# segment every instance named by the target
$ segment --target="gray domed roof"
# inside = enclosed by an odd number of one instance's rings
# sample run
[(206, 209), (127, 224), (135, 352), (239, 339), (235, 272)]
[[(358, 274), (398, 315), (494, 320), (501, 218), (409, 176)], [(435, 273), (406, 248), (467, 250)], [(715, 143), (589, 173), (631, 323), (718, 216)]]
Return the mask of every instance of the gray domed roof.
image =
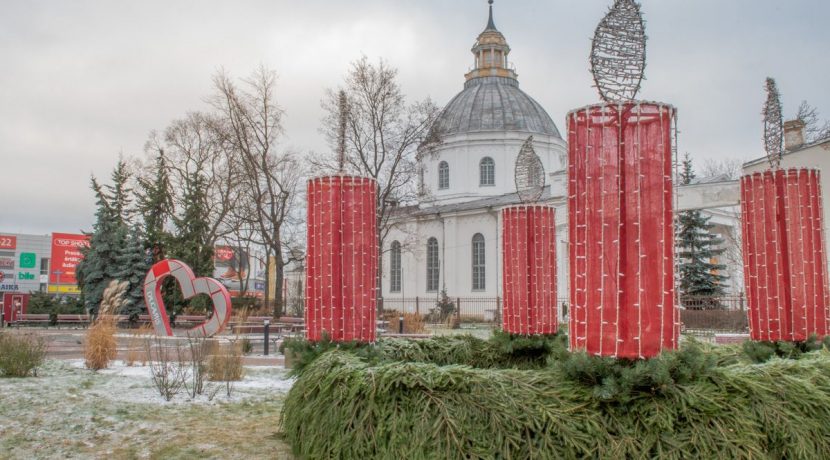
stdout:
[(439, 130), (444, 135), (488, 131), (519, 131), (537, 134), (545, 134), (561, 138), (559, 131), (550, 117), (540, 104), (518, 88), (518, 81), (512, 78), (488, 76), (470, 79), (465, 84), (465, 89), (453, 98), (444, 109), (437, 120)]

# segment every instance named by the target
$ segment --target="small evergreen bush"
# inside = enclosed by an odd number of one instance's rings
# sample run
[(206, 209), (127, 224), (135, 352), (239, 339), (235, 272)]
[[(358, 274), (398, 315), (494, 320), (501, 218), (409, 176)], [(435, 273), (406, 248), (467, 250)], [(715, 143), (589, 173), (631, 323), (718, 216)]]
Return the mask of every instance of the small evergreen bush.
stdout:
[(19, 377), (36, 376), (37, 368), (43, 364), (46, 353), (46, 344), (43, 338), (30, 334), (0, 333), (0, 375), (7, 377)]
[(806, 353), (819, 350), (823, 347), (830, 348), (830, 336), (825, 337), (823, 341), (818, 340), (817, 335), (813, 335), (803, 342), (775, 341), (745, 341), (742, 347), (744, 354), (753, 362), (758, 363), (762, 363), (767, 361), (773, 357), (777, 357), (787, 359), (799, 359)]

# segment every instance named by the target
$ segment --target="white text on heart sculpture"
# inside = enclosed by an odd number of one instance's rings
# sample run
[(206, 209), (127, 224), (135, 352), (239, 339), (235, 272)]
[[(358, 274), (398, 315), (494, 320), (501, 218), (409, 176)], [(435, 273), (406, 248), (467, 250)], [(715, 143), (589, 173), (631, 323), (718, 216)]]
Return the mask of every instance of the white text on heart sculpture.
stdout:
[(206, 277), (196, 278), (190, 267), (181, 261), (173, 259), (168, 259), (157, 262), (147, 273), (144, 283), (144, 298), (147, 309), (157, 335), (164, 336), (174, 336), (172, 330), (166, 308), (163, 301), (161, 290), (164, 278), (171, 276), (176, 279), (185, 300), (204, 293), (210, 297), (213, 305), (213, 314), (211, 318), (187, 332), (189, 336), (195, 336), (210, 337), (222, 331), (229, 321), (232, 309), (230, 295), (226, 288), (217, 280)]

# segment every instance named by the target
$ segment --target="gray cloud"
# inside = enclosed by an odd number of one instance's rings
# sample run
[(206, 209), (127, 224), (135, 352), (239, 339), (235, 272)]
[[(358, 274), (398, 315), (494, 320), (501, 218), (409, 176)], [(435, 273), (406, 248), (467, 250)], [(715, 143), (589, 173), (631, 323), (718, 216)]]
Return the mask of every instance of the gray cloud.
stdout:
[[(114, 2), (103, 1), (5, 1), (0, 23), (0, 153), (0, 230), (39, 233), (90, 229), (95, 206), (88, 184), (90, 174), (107, 177), (119, 154), (140, 156), (149, 132), (192, 110), (206, 109), (204, 100), (211, 90), (211, 75), (221, 66), (235, 76), (245, 76), (261, 63), (279, 72), (279, 101), (286, 110), (284, 146), (303, 151), (327, 149), (318, 131), (321, 112), (319, 103), (325, 89), (338, 85), (350, 62), (364, 54), (372, 58), (384, 57), (400, 70), (400, 82), (411, 100), (429, 96), (442, 105), (463, 87), (463, 75), (473, 62), (469, 50), (487, 20), (485, 0), (407, 2), (382, 0), (320, 1), (177, 1)], [(785, 114), (792, 116), (802, 98), (808, 100), (830, 118), (830, 98), (825, 84), (829, 66), (823, 58), (830, 36), (826, 23), (830, 7), (826, 1), (717, 0), (642, 0), (649, 34), (647, 79), (641, 96), (677, 105), (680, 115), (680, 151), (690, 151), (696, 160), (725, 157), (752, 158), (762, 154), (760, 115), (764, 76), (777, 77), (785, 103)], [(588, 71), (587, 54), (593, 29), (611, 1), (593, 0), (500, 0), (495, 4), (496, 24), (509, 41), (522, 88), (544, 105), (561, 129), (567, 111), (597, 100)]]

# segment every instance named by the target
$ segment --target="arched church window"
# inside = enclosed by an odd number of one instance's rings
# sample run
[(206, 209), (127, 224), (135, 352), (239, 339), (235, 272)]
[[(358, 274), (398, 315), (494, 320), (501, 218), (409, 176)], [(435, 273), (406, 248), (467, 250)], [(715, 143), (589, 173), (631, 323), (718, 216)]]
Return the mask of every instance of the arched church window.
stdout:
[(486, 266), (485, 261), (485, 240), (482, 234), (478, 233), (472, 237), (472, 290), (476, 291), (485, 290), (486, 288), (485, 273)]
[(495, 185), (495, 163), (493, 159), (489, 157), (484, 157), (480, 162), (480, 186), (491, 186)]
[(436, 238), (432, 237), (427, 240), (426, 268), (427, 270), (426, 276), (427, 286), (427, 292), (438, 292), (440, 273), (440, 267), (438, 242)]
[(402, 267), (401, 254), (401, 244), (397, 241), (393, 241), (391, 245), (390, 258), (390, 292), (401, 292)]
[(438, 168), (438, 189), (449, 189), (449, 167), (447, 161), (440, 161)]

